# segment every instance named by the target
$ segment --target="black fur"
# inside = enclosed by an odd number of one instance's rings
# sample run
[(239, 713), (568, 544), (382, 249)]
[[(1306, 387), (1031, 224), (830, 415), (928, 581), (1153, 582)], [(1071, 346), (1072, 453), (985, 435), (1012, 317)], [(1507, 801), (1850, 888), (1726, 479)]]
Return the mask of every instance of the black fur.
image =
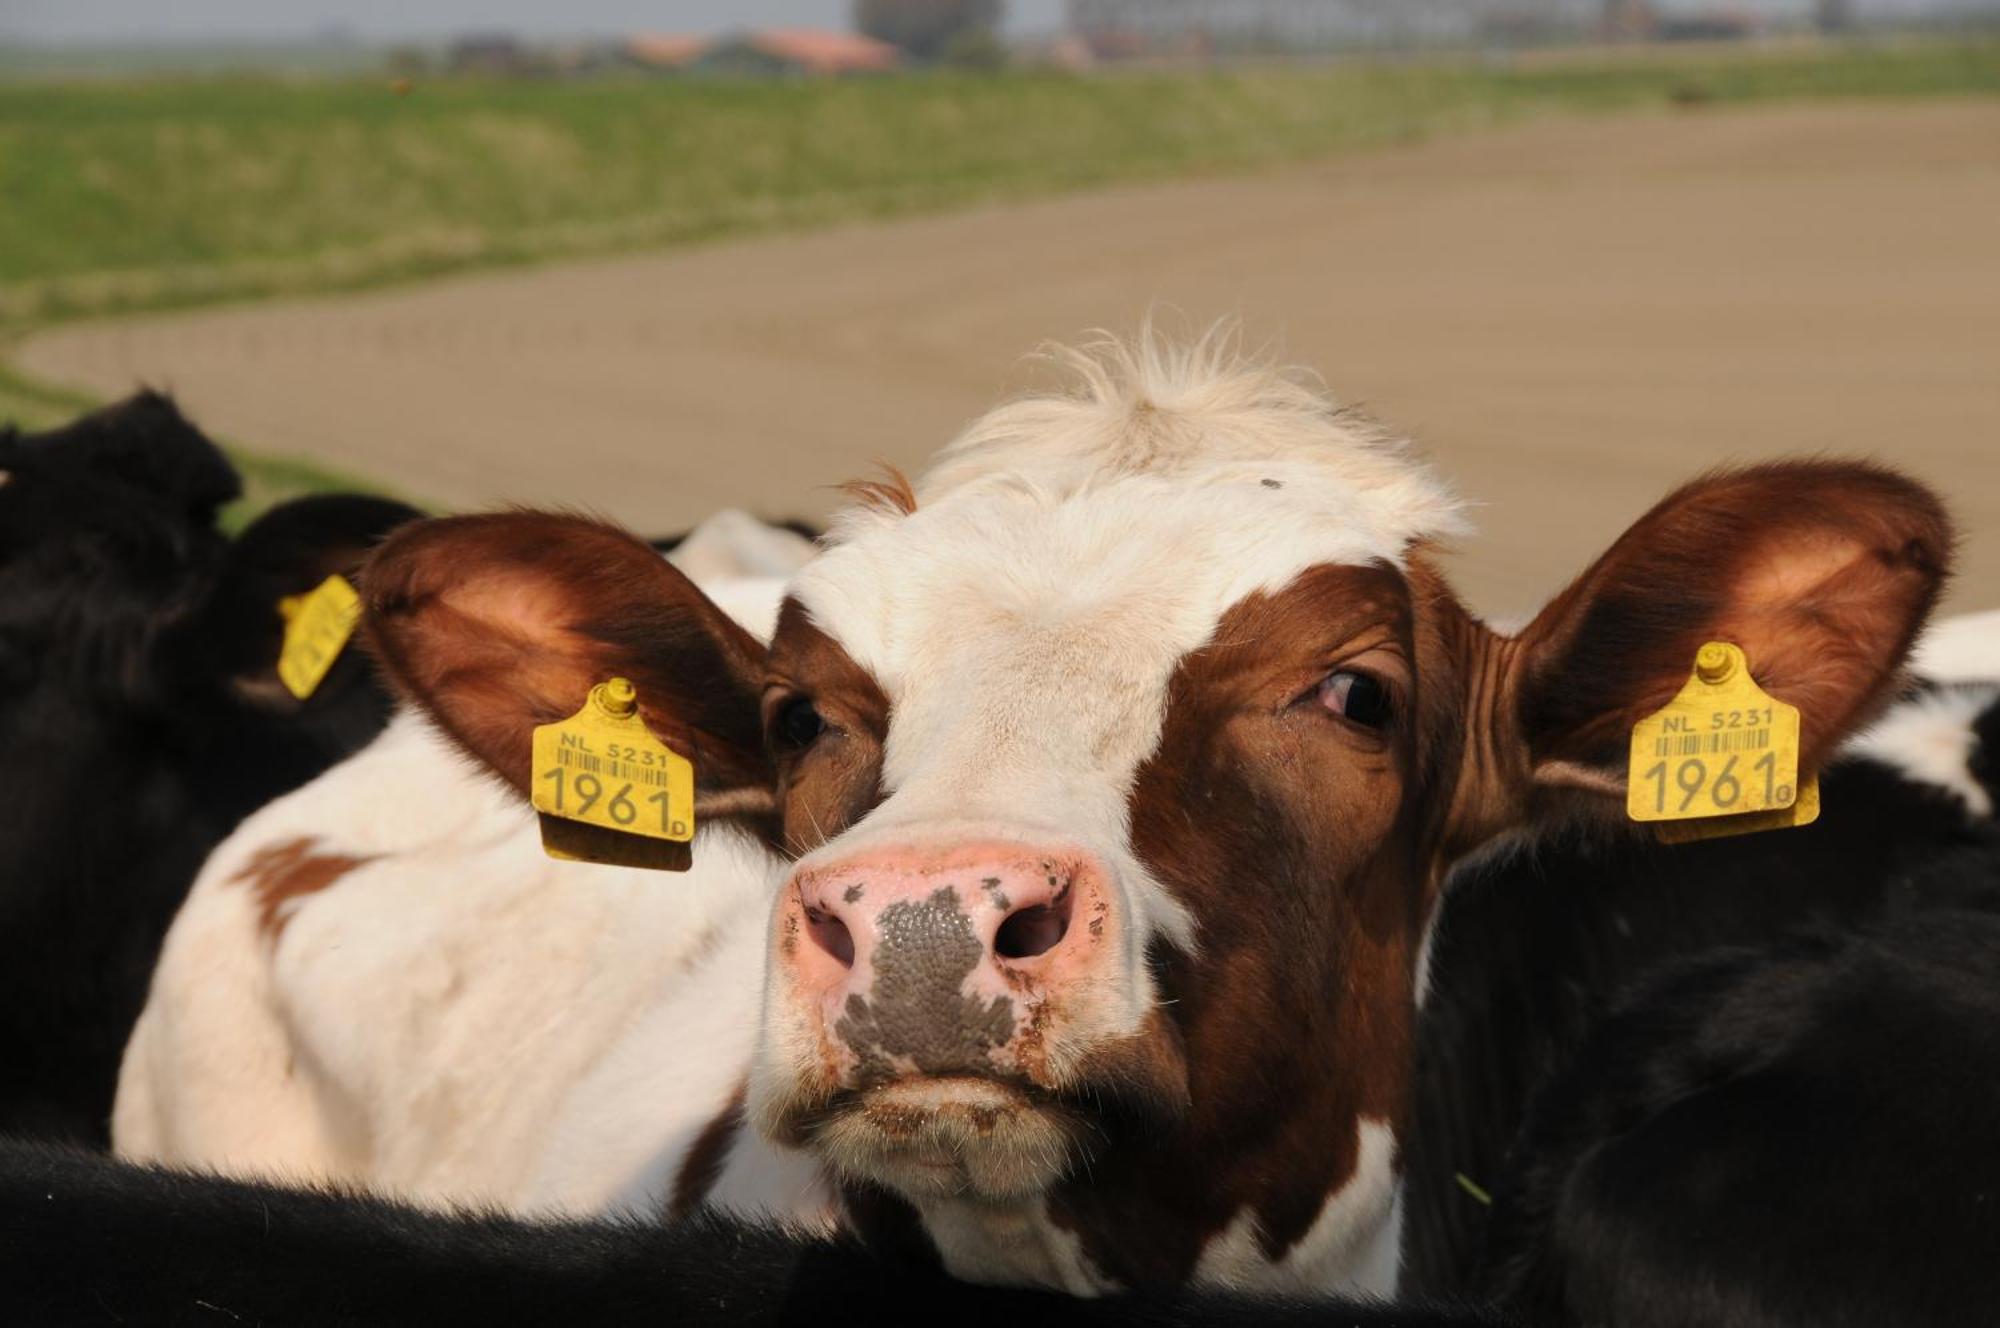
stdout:
[[(1489, 863), (1454, 880), (1433, 942), (1431, 991), (1420, 1025), (1416, 1113), (1406, 1146), (1405, 1284), (1429, 1294), (1462, 1294), (1474, 1289), (1488, 1208), (1458, 1178), (1493, 1191), (1510, 1169), (1510, 1150), (1534, 1090), (1567, 1061), (1619, 996), (1659, 967), (1719, 946), (1763, 945), (1801, 926), (1860, 927), (1925, 893), (1918, 876), (1933, 862), (1994, 843), (1993, 823), (1974, 821), (1960, 801), (1871, 760), (1837, 762), (1823, 778), (1823, 815), (1809, 828), (1666, 847), (1634, 833), (1577, 837)], [(2000, 740), (2000, 705), (1993, 706), (1975, 728), (1987, 738), (1973, 765), (1991, 783)]]
[(232, 544), (215, 526), (218, 507), (238, 495), (238, 479), (222, 453), (159, 394), (143, 393), (45, 434), (0, 433), (0, 750), (7, 776), (0, 818), (0, 1129), (103, 1145), (122, 1045), (140, 1008), (162, 934), (208, 851), (246, 814), (360, 747), (387, 721), (388, 700), (360, 660), (345, 657), (309, 702), (294, 702), (275, 681), (280, 599), (350, 567), (378, 536), (417, 513), (402, 504), (362, 497), (308, 498), (274, 508)]
[(975, 1287), (866, 1253), (849, 1243), (807, 1238), (710, 1217), (673, 1227), (606, 1221), (536, 1224), (495, 1216), (442, 1217), (375, 1199), (287, 1190), (123, 1165), (74, 1150), (0, 1141), (0, 1322), (23, 1325), (282, 1325), (286, 1328), (505, 1328), (509, 1325), (675, 1326), (857, 1323), (982, 1325), (1324, 1325), (1329, 1328), (1475, 1328), (1504, 1321), (1472, 1312), (1195, 1296), (1168, 1302), (1126, 1298), (1079, 1300), (1048, 1293)]
[(1991, 1324), (2000, 1301), (2000, 912), (2000, 852), (1955, 854), (1915, 883), (1922, 894), (1954, 903), (1905, 909), (1858, 933), (1823, 927), (1762, 948), (1721, 948), (1666, 968), (1594, 1031), (1580, 1054), (1538, 1097), (1519, 1145), (1523, 1161), (1499, 1192), (1489, 1242), (1488, 1287), (1530, 1322), (1648, 1328), (1821, 1328)]

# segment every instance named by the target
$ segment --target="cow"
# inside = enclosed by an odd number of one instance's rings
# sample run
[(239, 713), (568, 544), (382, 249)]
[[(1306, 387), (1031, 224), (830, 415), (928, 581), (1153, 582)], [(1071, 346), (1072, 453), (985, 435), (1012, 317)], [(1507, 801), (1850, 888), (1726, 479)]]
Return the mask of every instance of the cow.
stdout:
[[(1529, 1163), (1538, 1147), (1520, 1138), (1532, 1101), (1551, 1077), (1570, 1072), (1611, 1012), (1663, 970), (1717, 951), (1736, 953), (1777, 944), (1801, 930), (1835, 935), (1870, 928), (1927, 901), (1920, 883), (1950, 863), (1992, 854), (1995, 798), (2000, 798), (2000, 683), (1925, 681), (1844, 747), (1824, 774), (1821, 819), (1798, 829), (1668, 846), (1629, 833), (1577, 831), (1470, 863), (1452, 879), (1435, 933), (1418, 1057), (1418, 1087), (1405, 1175), (1410, 1217), (1406, 1230), (1404, 1287), (1435, 1295), (1473, 1295), (1484, 1287), (1492, 1196)], [(1965, 642), (1958, 677), (2000, 677), (2000, 633), (1966, 617), (1938, 624), (1917, 653), (1927, 668), (1940, 657), (1938, 643)]]
[(357, 495), (307, 497), (272, 508), (232, 541), (216, 527), (218, 507), (239, 496), (239, 478), (224, 456), (163, 394), (143, 392), (42, 434), (0, 429), (0, 761), (9, 773), (0, 825), (0, 1063), (0, 1130), (107, 1146), (116, 1072), (163, 934), (206, 855), (253, 808), (300, 785), (371, 740), (387, 722), (392, 702), (352, 651), (308, 700), (298, 701), (279, 685), (280, 601), (356, 566), (378, 536), (419, 513), (399, 502)]
[[(254, 818), (212, 857), (175, 927), (124, 1065), (113, 1134), (125, 1156), (546, 1212), (756, 1210), (842, 1226), (970, 1280), (1093, 1293), (1199, 1285), (1380, 1295), (1396, 1289), (1403, 1156), (1429, 929), (1450, 867), (1500, 842), (1623, 811), (1628, 734), (1680, 690), (1704, 641), (1736, 642), (1766, 692), (1801, 709), (1803, 774), (1886, 701), (1946, 574), (1952, 533), (1933, 494), (1869, 463), (1783, 462), (1706, 474), (1663, 498), (1517, 634), (1490, 630), (1450, 592), (1437, 550), (1463, 529), (1460, 503), (1408, 449), (1298, 376), (1236, 359), (1211, 339), (1188, 348), (1146, 339), (1066, 353), (1072, 386), (1005, 404), (972, 423), (917, 480), (860, 484), (811, 561), (790, 581), (768, 645), (625, 532), (579, 517), (522, 511), (424, 522), (385, 541), (363, 573), (368, 645), (410, 707), (368, 751)], [(644, 723), (696, 767), (694, 870), (682, 878), (540, 860), (525, 802), (532, 736), (614, 675), (635, 682)]]
[(1814, 1328), (1991, 1324), (2000, 1286), (2000, 1151), (1991, 1128), (2000, 1111), (2000, 836), (1990, 835), (1902, 879), (1899, 899), (1866, 926), (1807, 928), (1761, 946), (1720, 946), (1662, 966), (1594, 1027), (1576, 1056), (1538, 1092), (1496, 1203), (1486, 1254), (1485, 1290), (1528, 1324), (1615, 1324), (1622, 1328)]
[(940, 1322), (971, 1327), (1032, 1322), (1055, 1328), (1252, 1328), (1507, 1328), (1512, 1320), (1465, 1305), (1403, 1306), (1245, 1298), (1215, 1291), (1162, 1299), (1134, 1297), (1085, 1299), (962, 1283), (867, 1248), (850, 1236), (815, 1235), (708, 1212), (672, 1226), (612, 1218), (531, 1221), (494, 1213), (441, 1213), (371, 1196), (281, 1187), (128, 1164), (76, 1149), (0, 1139), (0, 1321), (24, 1324), (244, 1322), (299, 1328), (503, 1328), (575, 1323), (601, 1328), (747, 1328), (824, 1323), (830, 1311), (858, 1322)]

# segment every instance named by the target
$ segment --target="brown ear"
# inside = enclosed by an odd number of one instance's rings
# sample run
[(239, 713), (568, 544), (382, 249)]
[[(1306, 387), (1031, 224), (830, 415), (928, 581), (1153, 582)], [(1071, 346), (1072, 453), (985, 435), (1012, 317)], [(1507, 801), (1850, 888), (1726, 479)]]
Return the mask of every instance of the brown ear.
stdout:
[(1537, 779), (1623, 793), (1625, 748), (1635, 722), (1665, 705), (1686, 682), (1700, 644), (1716, 639), (1741, 645), (1760, 687), (1801, 710), (1801, 770), (1816, 770), (1834, 747), (1884, 699), (1945, 580), (1953, 542), (1949, 521), (1934, 494), (1898, 474), (1867, 464), (1792, 462), (1710, 474), (1673, 493), (1647, 513), (1584, 574), (1544, 609), (1518, 638), (1515, 665), (1516, 714)]
[(428, 520), (404, 527), (380, 546), (361, 572), (365, 638), (394, 687), (422, 708), (459, 744), (526, 795), (533, 728), (565, 718), (581, 708), (592, 686), (612, 676), (629, 677), (637, 686), (643, 719), (658, 737), (694, 763), (698, 794), (735, 794), (738, 802), (768, 804), (774, 780), (764, 751), (758, 710), (764, 647), (641, 539), (607, 525), (568, 515), (518, 512)]

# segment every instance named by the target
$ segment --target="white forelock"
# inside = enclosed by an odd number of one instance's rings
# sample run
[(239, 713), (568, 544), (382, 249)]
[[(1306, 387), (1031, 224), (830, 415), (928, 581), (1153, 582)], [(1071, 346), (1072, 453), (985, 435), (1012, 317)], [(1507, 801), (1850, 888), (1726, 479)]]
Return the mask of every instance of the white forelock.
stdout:
[[(1047, 346), (1041, 354), (1068, 379), (1065, 389), (1020, 397), (983, 414), (937, 455), (914, 488), (920, 507), (987, 486), (1024, 491), (1050, 503), (1070, 500), (1130, 476), (1154, 476), (1190, 490), (1278, 477), (1273, 465), (1342, 499), (1326, 515), (1353, 523), (1364, 540), (1395, 561), (1412, 542), (1465, 533), (1463, 504), (1402, 441), (1356, 411), (1341, 406), (1310, 373), (1242, 355), (1232, 328), (1221, 325), (1195, 341), (1181, 344), (1147, 331), (1130, 341), (1105, 335), (1079, 346)], [(865, 503), (836, 516), (832, 538), (853, 538), (895, 516)]]

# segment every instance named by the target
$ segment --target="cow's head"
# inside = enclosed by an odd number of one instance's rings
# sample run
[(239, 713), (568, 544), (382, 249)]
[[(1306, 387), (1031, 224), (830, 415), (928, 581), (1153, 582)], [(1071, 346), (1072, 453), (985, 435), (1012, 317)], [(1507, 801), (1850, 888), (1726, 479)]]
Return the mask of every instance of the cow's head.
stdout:
[(534, 513), (460, 518), (411, 528), (382, 549), (366, 580), (376, 647), (394, 675), (461, 743), (518, 786), (527, 775), (530, 728), (570, 713), (607, 674), (637, 678), (650, 726), (696, 762), (702, 799), (796, 858), (772, 911), (765, 1020), (750, 1105), (767, 1134), (816, 1151), (847, 1182), (856, 1212), (916, 1211), (956, 1272), (991, 1279), (1163, 1284), (1190, 1277), (1384, 1283), (1394, 1274), (1394, 1140), (1406, 1113), (1423, 940), (1448, 865), (1496, 836), (1582, 809), (1623, 807), (1622, 753), (1632, 723), (1674, 696), (1704, 639), (1740, 641), (1767, 690), (1802, 707), (1809, 766), (1883, 694), (1939, 586), (1950, 538), (1937, 502), (1912, 483), (1868, 466), (1801, 463), (1708, 476), (1665, 498), (1518, 636), (1498, 636), (1460, 607), (1427, 555), (1459, 522), (1455, 502), (1405, 451), (1290, 378), (1205, 354), (1149, 350), (1084, 358), (1075, 394), (1011, 403), (973, 425), (911, 490), (877, 485), (838, 520), (821, 555), (797, 577), (767, 650), (636, 539), (589, 521)]

